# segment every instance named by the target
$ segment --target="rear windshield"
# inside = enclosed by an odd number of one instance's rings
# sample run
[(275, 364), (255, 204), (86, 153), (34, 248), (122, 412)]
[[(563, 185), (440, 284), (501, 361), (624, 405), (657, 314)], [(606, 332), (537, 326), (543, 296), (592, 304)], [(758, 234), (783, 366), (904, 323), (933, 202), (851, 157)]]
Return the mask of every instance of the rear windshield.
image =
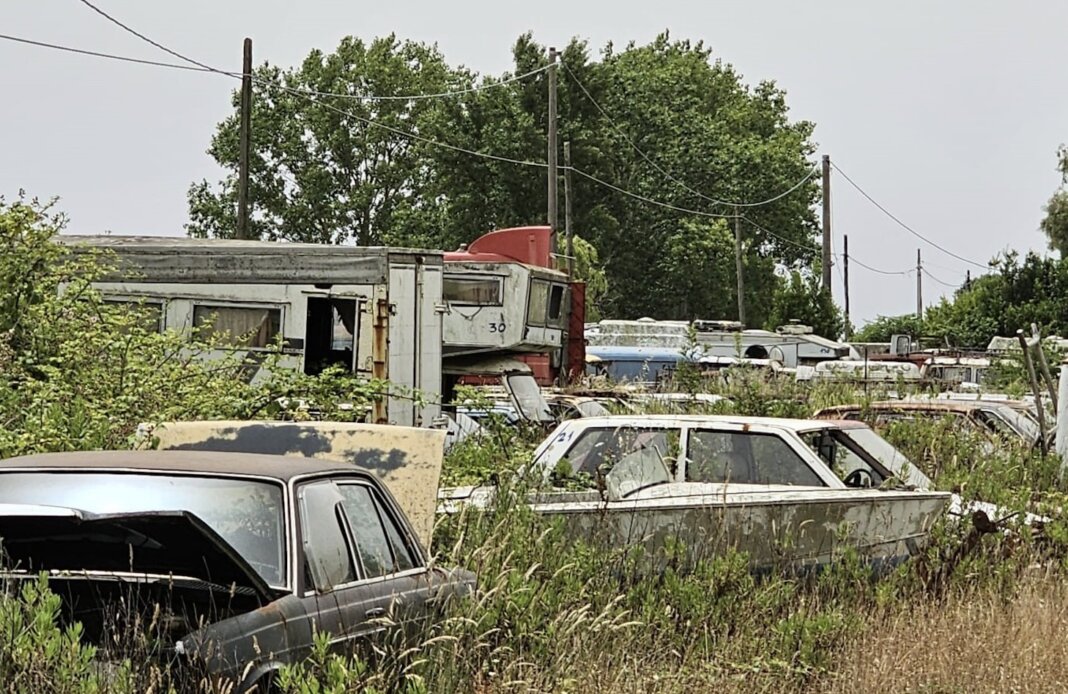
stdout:
[(57, 506), (101, 514), (165, 511), (185, 511), (195, 515), (225, 540), (252, 566), (269, 586), (284, 586), (285, 575), (282, 490), (280, 485), (260, 481), (207, 477), (148, 474), (87, 472), (11, 472), (0, 474), (0, 503)]

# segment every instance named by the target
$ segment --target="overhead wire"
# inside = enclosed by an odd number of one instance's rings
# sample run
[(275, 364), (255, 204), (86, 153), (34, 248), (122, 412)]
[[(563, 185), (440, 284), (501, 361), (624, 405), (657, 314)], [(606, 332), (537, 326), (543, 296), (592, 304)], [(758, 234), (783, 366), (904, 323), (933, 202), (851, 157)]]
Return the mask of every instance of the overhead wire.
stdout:
[(936, 282), (942, 285), (950, 288), (955, 289), (959, 288), (959, 285), (952, 284), (944, 281), (935, 276), (931, 273), (926, 268), (921, 266), (921, 269), (924, 275), (925, 275)]
[(960, 255), (929, 239), (905, 223), (877, 201), (862, 188), (839, 167), (832, 162), (831, 166), (853, 187), (865, 198), (888, 217), (907, 231), (931, 246), (954, 258), (977, 267), (988, 269), (990, 265), (980, 263)]
[[(191, 58), (154, 40), (107, 13), (88, 0), (78, 1), (132, 35), (162, 51), (183, 61), (189, 65), (161, 62), (93, 51), (1, 34), (0, 39), (101, 58), (165, 68), (214, 73), (240, 79), (242, 73), (221, 70)], [(813, 255), (819, 253), (818, 249), (802, 244), (770, 231), (737, 211), (733, 214), (717, 214), (671, 204), (622, 188), (574, 166), (567, 168), (597, 184), (643, 202), (682, 213), (717, 219), (735, 219), (739, 217), (766, 235)], [(815, 175), (815, 167), (791, 188), (767, 200), (750, 203), (734, 203), (715, 199), (691, 188), (658, 165), (621, 130), (565, 63), (565, 69), (590, 101), (641, 157), (666, 177), (690, 192), (710, 202), (736, 208), (761, 206), (776, 201), (797, 190)], [(376, 121), (321, 101), (315, 102), (335, 112), (410, 139), (469, 155), (513, 164), (547, 169), (547, 163), (502, 156), (470, 149), (435, 140)], [(354, 95), (290, 88), (253, 77), (255, 81), (277, 87), (283, 91), (311, 100), (315, 97), (362, 98), (369, 100), (411, 100), (427, 98), (442, 98), (518, 81), (548, 70), (547, 65), (523, 74), (483, 87), (453, 92), (400, 96)], [(911, 229), (875, 201), (836, 165), (832, 164), (847, 181), (886, 214), (915, 235), (947, 254), (980, 267), (986, 267), (950, 252)], [(851, 260), (860, 267), (882, 275), (908, 275), (912, 271), (888, 271), (873, 267), (851, 256)], [(954, 286), (942, 281), (925, 271), (935, 281), (948, 286)]]
[(711, 203), (738, 208), (755, 207), (763, 206), (779, 200), (794, 192), (810, 180), (815, 175), (817, 168), (814, 164), (808, 174), (788, 189), (768, 199), (756, 202), (747, 202), (743, 203), (720, 200), (709, 196), (694, 189), (659, 165), (630, 138), (593, 96), (566, 62), (561, 62), (570, 79), (608, 122), (624, 139), (628, 144), (639, 156), (656, 170), (681, 188)]
[[(83, 49), (4, 34), (0, 34), (0, 40), (8, 41), (83, 55), (129, 63), (187, 71), (200, 72), (214, 72), (216, 71), (192, 65), (186, 65), (149, 60)], [(234, 76), (240, 77), (240, 73), (233, 73)]]
[[(365, 101), (407, 101), (437, 99), (473, 93), (502, 86), (526, 79), (549, 69), (551, 65), (547, 64), (523, 74), (473, 87), (446, 92), (399, 95), (347, 94), (314, 90), (301, 90), (316, 96), (327, 96)], [(241, 72), (231, 72), (218, 69), (184, 55), (158, 42), (138, 31), (102, 9), (89, 0), (78, 0), (84, 5), (130, 34), (171, 55), (198, 67), (203, 70), (234, 77), (242, 76)]]

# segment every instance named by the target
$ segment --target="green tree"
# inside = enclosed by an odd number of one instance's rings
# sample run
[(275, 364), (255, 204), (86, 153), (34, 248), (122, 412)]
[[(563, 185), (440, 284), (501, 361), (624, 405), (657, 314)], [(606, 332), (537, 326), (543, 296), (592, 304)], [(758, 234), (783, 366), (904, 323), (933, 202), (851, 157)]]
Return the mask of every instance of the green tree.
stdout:
[(1063, 186), (1068, 185), (1068, 147), (1062, 144), (1058, 149), (1058, 168), (1062, 177), (1062, 185), (1052, 196), (1044, 208), (1045, 216), (1041, 222), (1040, 228), (1047, 236), (1050, 249), (1057, 251), (1064, 258), (1068, 258), (1068, 190)]
[(842, 315), (829, 293), (820, 286), (820, 278), (813, 273), (803, 274), (796, 270), (779, 279), (779, 284), (773, 296), (771, 312), (765, 327), (770, 330), (794, 320), (812, 327), (815, 333), (835, 340), (841, 334), (844, 324)]
[[(434, 93), (471, 87), (471, 74), (448, 67), (437, 49), (409, 41), (400, 41), (391, 35), (367, 44), (351, 37), (343, 39), (333, 54), (312, 51), (298, 68), (286, 70), (265, 64), (255, 70), (252, 116), (252, 152), (250, 168), (253, 237), (325, 243), (398, 244), (424, 237), (436, 245), (437, 206), (431, 197), (419, 195), (429, 185), (424, 144), (409, 137), (440, 105), (433, 99), (369, 101), (362, 98), (370, 94), (399, 95)], [(189, 189), (190, 221), (186, 229), (193, 236), (233, 237), (235, 229), (238, 146), (238, 119), (236, 113), (219, 124), (208, 153), (230, 173), (218, 185), (197, 182)], [(351, 96), (309, 96), (314, 92)]]
[(858, 342), (889, 342), (892, 335), (901, 334), (916, 337), (924, 334), (924, 322), (914, 314), (905, 314), (896, 316), (880, 316), (863, 326), (853, 334), (852, 339)]
[[(777, 283), (776, 268), (809, 269), (817, 226), (813, 208), (819, 189), (813, 170), (812, 123), (790, 120), (784, 93), (770, 81), (751, 86), (703, 44), (672, 40), (665, 32), (648, 45), (606, 46), (595, 60), (585, 42), (573, 39), (562, 51), (558, 90), (560, 139), (571, 143), (574, 167), (574, 229), (597, 249), (607, 280), (597, 307), (614, 317), (734, 316), (733, 281), (715, 285), (693, 272), (729, 280), (734, 260), (709, 241), (712, 221), (739, 211), (772, 235), (744, 222), (747, 303), (752, 306), (750, 323), (764, 324)], [(369, 43), (345, 38), (334, 53), (313, 52), (298, 69), (260, 66), (254, 93), (252, 179), (253, 229), (255, 236), (317, 242), (391, 243), (452, 249), (494, 228), (545, 223), (546, 187), (547, 75), (544, 71), (513, 81), (546, 65), (546, 50), (527, 33), (514, 44), (512, 73), (479, 78), (466, 70), (450, 68), (436, 48), (388, 37)], [(237, 133), (235, 114), (220, 124), (209, 151), (230, 174), (216, 185), (203, 181), (191, 186), (189, 234), (231, 237), (234, 227)], [(435, 99), (366, 101), (357, 96), (463, 92)], [(776, 199), (767, 205), (740, 209), (724, 203)], [(355, 98), (307, 95), (299, 90), (349, 94)], [(700, 259), (687, 243), (712, 254)], [(470, 86), (496, 84), (493, 88), (471, 91)], [(803, 180), (791, 194), (776, 197)]]
[(601, 307), (608, 287), (605, 271), (599, 260), (599, 255), (595, 246), (580, 237), (574, 236), (573, 241), (575, 257), (575, 277), (585, 283), (586, 299), (586, 322), (596, 322), (602, 319)]

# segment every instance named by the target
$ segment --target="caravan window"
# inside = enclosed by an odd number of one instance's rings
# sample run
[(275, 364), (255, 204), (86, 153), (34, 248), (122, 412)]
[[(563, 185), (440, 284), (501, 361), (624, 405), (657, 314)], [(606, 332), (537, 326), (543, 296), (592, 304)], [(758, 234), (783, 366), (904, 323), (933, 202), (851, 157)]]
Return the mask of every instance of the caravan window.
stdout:
[(224, 306), (214, 305), (195, 305), (194, 310), (194, 327), (202, 329), (202, 336), (206, 338), (216, 337), (233, 347), (260, 349), (269, 347), (280, 333), (281, 319), (281, 308)]
[(530, 283), (530, 293), (528, 306), (527, 323), (534, 325), (545, 325), (548, 312), (549, 296), (549, 286), (548, 282), (540, 280), (532, 280)]
[(461, 305), (474, 305), (478, 306), (491, 305), (501, 305), (501, 288), (502, 280), (498, 277), (483, 277), (479, 278), (467, 277), (454, 277), (446, 276), (443, 281), (443, 296), (446, 302)]

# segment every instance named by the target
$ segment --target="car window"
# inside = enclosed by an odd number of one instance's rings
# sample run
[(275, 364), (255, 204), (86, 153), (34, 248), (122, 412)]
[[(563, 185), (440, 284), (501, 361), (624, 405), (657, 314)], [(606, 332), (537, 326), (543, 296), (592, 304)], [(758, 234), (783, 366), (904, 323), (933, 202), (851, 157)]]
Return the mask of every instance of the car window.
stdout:
[(813, 469), (781, 438), (773, 434), (760, 434), (745, 432), (731, 432), (704, 430), (693, 430), (690, 435), (687, 453), (686, 480), (694, 482), (795, 485), (802, 486), (826, 486)]
[(367, 486), (360, 484), (344, 484), (339, 486), (343, 499), (343, 507), (355, 540), (366, 577), (374, 577), (414, 568), (415, 562), (412, 552), (403, 539), (403, 535), (386, 509), (382, 499)]
[(322, 590), (352, 582), (357, 579), (351, 552), (341, 519), (341, 496), (333, 483), (317, 483), (301, 487), (300, 494), (301, 527), (305, 557), (317, 588)]
[(850, 487), (878, 487), (885, 479), (885, 475), (857, 453), (849, 447), (848, 438), (840, 432), (832, 430), (821, 430), (803, 434), (802, 439), (828, 465), (838, 478)]
[(601, 465), (613, 465), (629, 455), (644, 450), (655, 450), (673, 472), (678, 449), (679, 432), (675, 429), (655, 429), (632, 427), (614, 427), (612, 428), (591, 428), (582, 433), (568, 451), (566, 457), (570, 462), (574, 473), (584, 473), (593, 477)]

